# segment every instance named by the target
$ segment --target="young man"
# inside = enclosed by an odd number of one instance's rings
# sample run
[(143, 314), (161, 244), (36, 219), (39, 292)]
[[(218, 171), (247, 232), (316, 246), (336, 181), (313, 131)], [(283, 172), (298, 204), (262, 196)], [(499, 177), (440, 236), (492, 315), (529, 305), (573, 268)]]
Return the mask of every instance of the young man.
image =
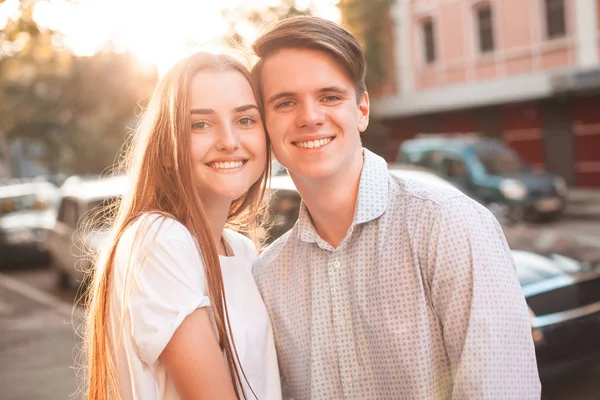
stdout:
[(333, 23), (313, 17), (285, 19), (257, 40), (253, 48), (260, 59), (254, 70), (264, 103), (265, 121), (275, 156), (288, 170), (303, 200), (296, 226), (265, 250), (253, 271), (272, 320), (284, 388), (294, 400), (315, 399), (540, 399), (540, 388), (528, 311), (516, 276), (514, 263), (500, 226), (490, 212), (458, 191), (433, 189), (390, 176), (385, 160), (361, 147), (360, 133), (368, 127), (369, 99), (364, 83), (366, 62), (356, 39), (347, 31)]

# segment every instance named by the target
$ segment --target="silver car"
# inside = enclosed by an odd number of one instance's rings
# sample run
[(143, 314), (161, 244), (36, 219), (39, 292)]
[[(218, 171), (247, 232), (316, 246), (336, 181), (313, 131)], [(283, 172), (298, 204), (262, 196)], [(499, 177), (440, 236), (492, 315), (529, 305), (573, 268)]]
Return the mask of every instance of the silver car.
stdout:
[(62, 287), (72, 287), (76, 284), (82, 282), (91, 265), (91, 260), (105, 239), (110, 228), (110, 220), (107, 215), (108, 207), (116, 203), (130, 186), (126, 177), (120, 176), (104, 178), (68, 181), (61, 188), (61, 199), (55, 223), (48, 233), (47, 243), (52, 257), (52, 264), (56, 271), (58, 284)]

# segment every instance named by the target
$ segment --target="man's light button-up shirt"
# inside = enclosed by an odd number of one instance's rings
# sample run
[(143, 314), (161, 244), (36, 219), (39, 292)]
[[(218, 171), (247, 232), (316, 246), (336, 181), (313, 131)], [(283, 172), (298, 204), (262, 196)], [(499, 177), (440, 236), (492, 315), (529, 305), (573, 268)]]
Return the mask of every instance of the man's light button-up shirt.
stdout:
[(541, 390), (537, 369), (528, 310), (516, 274), (514, 262), (499, 224), (489, 211), (457, 190), (431, 188), (389, 175), (386, 161), (365, 149), (356, 210), (352, 225), (338, 247), (334, 248), (317, 235), (306, 207), (302, 204), (296, 225), (264, 251), (254, 269), (255, 278), (271, 317), (284, 389), (294, 400), (345, 399), (378, 400), (539, 400)]

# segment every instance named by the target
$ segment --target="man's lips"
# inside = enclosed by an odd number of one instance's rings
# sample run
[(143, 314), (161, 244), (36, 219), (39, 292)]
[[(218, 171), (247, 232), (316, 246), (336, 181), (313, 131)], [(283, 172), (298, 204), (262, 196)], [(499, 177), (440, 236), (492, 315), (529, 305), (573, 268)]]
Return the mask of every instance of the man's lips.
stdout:
[(315, 149), (323, 147), (327, 145), (332, 142), (335, 138), (335, 136), (331, 136), (329, 137), (328, 137), (316, 139), (304, 141), (296, 141), (291, 143), (296, 146), (302, 148), (311, 149)]

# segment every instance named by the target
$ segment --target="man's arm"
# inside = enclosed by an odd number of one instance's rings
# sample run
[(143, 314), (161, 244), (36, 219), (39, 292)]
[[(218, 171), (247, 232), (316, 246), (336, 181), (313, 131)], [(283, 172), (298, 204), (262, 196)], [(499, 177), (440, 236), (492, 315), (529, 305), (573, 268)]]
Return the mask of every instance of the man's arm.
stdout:
[(497, 221), (488, 210), (467, 197), (460, 196), (449, 200), (441, 208), (433, 226), (428, 253), (428, 280), (431, 286), (432, 303), (442, 325), (446, 350), (451, 362), (453, 386), (453, 399), (533, 399), (540, 399), (541, 392), (528, 309), (518, 281), (513, 258), (503, 233)]

